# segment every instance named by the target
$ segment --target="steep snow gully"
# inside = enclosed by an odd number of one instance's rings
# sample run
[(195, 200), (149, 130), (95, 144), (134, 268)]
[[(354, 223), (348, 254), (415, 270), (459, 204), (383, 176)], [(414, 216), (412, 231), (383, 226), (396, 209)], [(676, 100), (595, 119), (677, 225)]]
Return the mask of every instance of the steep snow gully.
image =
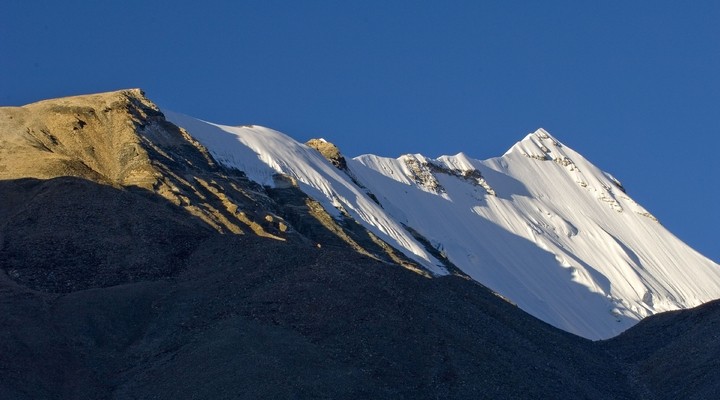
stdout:
[[(559, 328), (590, 339), (605, 339), (619, 334), (647, 316), (664, 311), (692, 307), (720, 297), (720, 266), (698, 253), (667, 231), (648, 211), (631, 199), (619, 182), (540, 128), (513, 146), (502, 157), (476, 161), (463, 153), (431, 159), (415, 153), (395, 159), (366, 154), (347, 161), (346, 170), (336, 168), (315, 150), (279, 132), (259, 126), (232, 127), (210, 123), (179, 114), (165, 112), (169, 120), (182, 127), (205, 146), (220, 163), (244, 171), (250, 179), (267, 186), (275, 185), (274, 175), (281, 174), (293, 177), (304, 192), (319, 201), (332, 216), (347, 215), (437, 276), (450, 273), (433, 254), (442, 254), (463, 272), (518, 305), (522, 310)], [(411, 231), (421, 234), (436, 250), (431, 252)]]

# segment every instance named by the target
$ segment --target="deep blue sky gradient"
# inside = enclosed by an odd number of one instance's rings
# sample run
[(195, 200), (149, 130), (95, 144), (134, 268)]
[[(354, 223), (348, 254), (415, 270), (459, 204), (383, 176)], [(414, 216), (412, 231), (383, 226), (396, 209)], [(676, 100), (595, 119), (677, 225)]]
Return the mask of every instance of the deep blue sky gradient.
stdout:
[(528, 132), (542, 127), (623, 182), (630, 195), (658, 217), (672, 232), (715, 261), (720, 260), (718, 198), (720, 194), (720, 3), (712, 1), (484, 1), (174, 1), (65, 1), (59, 2), (4, 0), (0, 6), (0, 105), (19, 105), (47, 98), (141, 86), (159, 106), (223, 124), (259, 124), (275, 128), (303, 141), (312, 137), (325, 137), (351, 156), (368, 153), (395, 157), (409, 152), (435, 156), (460, 152), (482, 159), (501, 155)]

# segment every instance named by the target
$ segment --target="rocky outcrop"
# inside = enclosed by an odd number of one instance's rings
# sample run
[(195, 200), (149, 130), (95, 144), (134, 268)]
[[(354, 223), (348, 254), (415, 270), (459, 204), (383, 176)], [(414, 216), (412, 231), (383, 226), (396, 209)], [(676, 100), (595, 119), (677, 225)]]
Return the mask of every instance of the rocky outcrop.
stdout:
[(344, 171), (347, 171), (347, 163), (344, 157), (341, 153), (338, 147), (324, 139), (320, 138), (321, 139), (312, 139), (305, 143), (308, 146), (315, 149), (319, 152), (329, 161), (337, 168)]
[(364, 190), (368, 197), (372, 199), (376, 204), (381, 205), (377, 197), (362, 184), (348, 167), (346, 160), (340, 151), (338, 147), (324, 139), (320, 138), (321, 139), (311, 139), (304, 144), (316, 150), (334, 166), (345, 173), (359, 187)]
[(427, 162), (423, 159), (419, 159), (416, 155), (408, 154), (400, 157), (407, 167), (411, 177), (417, 185), (426, 190), (433, 193), (440, 194), (446, 193), (445, 189), (435, 177), (432, 173), (434, 168), (434, 165)]
[(482, 187), (488, 195), (496, 196), (495, 191), (485, 179), (480, 171), (476, 169), (470, 169), (462, 170), (449, 167), (442, 163), (435, 160), (428, 159), (419, 155), (408, 154), (401, 157), (401, 158), (408, 168), (411, 178), (422, 188), (430, 192), (442, 195), (447, 191), (433, 174), (442, 174), (449, 175), (464, 180), (472, 185)]
[(497, 196), (495, 191), (486, 180), (480, 171), (476, 169), (468, 169), (462, 170), (448, 167), (444, 165), (432, 162), (428, 162), (428, 166), (434, 173), (440, 173), (456, 177), (464, 180), (475, 186), (479, 186), (485, 189), (486, 193), (492, 196)]

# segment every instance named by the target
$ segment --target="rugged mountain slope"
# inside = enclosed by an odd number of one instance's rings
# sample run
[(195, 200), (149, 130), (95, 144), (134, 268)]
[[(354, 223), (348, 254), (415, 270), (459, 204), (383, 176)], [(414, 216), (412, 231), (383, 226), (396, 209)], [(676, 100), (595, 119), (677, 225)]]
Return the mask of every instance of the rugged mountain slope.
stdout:
[[(154, 270), (150, 267), (163, 259), (168, 271), (178, 269), (182, 256), (190, 250), (184, 247), (182, 237), (202, 235), (207, 228), (220, 232), (240, 234), (250, 233), (279, 240), (289, 239), (330, 245), (348, 242), (359, 252), (422, 272), (416, 265), (386, 243), (367, 233), (352, 221), (331, 218), (318, 203), (299, 190), (292, 179), (277, 175), (268, 177), (279, 183), (270, 191), (247, 179), (244, 172), (218, 165), (205, 148), (182, 129), (168, 122), (158, 108), (137, 89), (43, 101), (25, 106), (0, 108), (0, 178), (4, 186), (0, 216), (0, 262), (19, 280), (59, 291), (70, 290), (76, 285), (72, 278), (56, 270), (50, 274), (58, 255), (69, 264), (95, 264), (108, 274), (120, 257), (133, 258), (136, 272)], [(143, 213), (127, 221), (107, 212), (106, 201), (120, 207), (148, 201), (132, 196), (129, 191), (156, 203), (158, 196), (169, 202), (153, 214)], [(146, 237), (141, 227), (147, 218), (172, 221), (187, 219), (186, 213), (201, 220), (183, 228), (170, 224), (162, 237)], [(126, 271), (124, 281), (116, 274), (98, 278), (97, 285), (109, 285), (133, 280), (133, 273)], [(158, 244), (152, 253), (137, 255), (132, 250), (134, 245), (146, 239)], [(88, 189), (94, 194), (86, 200), (78, 196), (74, 186), (87, 186), (88, 181), (103, 185)], [(84, 218), (92, 219), (97, 225), (87, 225), (92, 234), (74, 231), (75, 223)], [(48, 218), (43, 206), (63, 211), (60, 218)], [(77, 238), (86, 236), (94, 239), (78, 246)], [(87, 251), (99, 247), (115, 251), (114, 255), (99, 251)], [(16, 266), (16, 262), (26, 264), (29, 259), (37, 260), (32, 265)], [(52, 178), (64, 178), (59, 181), (44, 181)], [(68, 181), (67, 176), (83, 179)]]
[(172, 113), (168, 117), (196, 137), (221, 163), (247, 172), (250, 179), (265, 185), (274, 186), (273, 174), (290, 175), (304, 192), (321, 203), (330, 215), (353, 219), (437, 276), (459, 270), (518, 304), (522, 309), (543, 320), (568, 331), (592, 339), (612, 337), (653, 313), (696, 306), (720, 296), (720, 267), (687, 246), (661, 226), (651, 214), (632, 200), (619, 182), (541, 129), (514, 145), (504, 156), (480, 162), (461, 154), (432, 159), (419, 155), (406, 155), (396, 159), (366, 155), (346, 160), (335, 146), (321, 139), (308, 142), (319, 154), (279, 132), (256, 126), (231, 127), (208, 123)]
[[(717, 370), (711, 357), (680, 357), (679, 370), (669, 367), (686, 346), (714, 346), (714, 313), (687, 311), (651, 319), (613, 341), (599, 343), (580, 338), (539, 321), (455, 269), (453, 262), (426, 237), (384, 213), (372, 225), (359, 216), (373, 206), (343, 206), (349, 197), (336, 197), (337, 210), (304, 180), (307, 164), (317, 168), (316, 183), (331, 177), (346, 189), (324, 186), (329, 193), (357, 196), (378, 206), (385, 200), (363, 183), (352, 159), (344, 162), (331, 146), (313, 143), (336, 163), (325, 162), (317, 152), (294, 142), (281, 150), (305, 163), (279, 165), (292, 173), (281, 177), (255, 154), (241, 162), (257, 165), (247, 175), (272, 187), (256, 185), (241, 172), (226, 167), (185, 131), (168, 122), (138, 90), (47, 101), (21, 108), (0, 108), (0, 163), (3, 174), (0, 190), (0, 399), (260, 398), (540, 398), (641, 399), (667, 398), (666, 392), (697, 398), (716, 395)], [(456, 179), (473, 180), (491, 196), (490, 173), (449, 172)], [(86, 105), (85, 125), (74, 123), (76, 109), (66, 105)], [(284, 143), (284, 136), (254, 127), (254, 134), (272, 133), (268, 141)], [(426, 252), (405, 257), (388, 242), (405, 252), (410, 244)], [(107, 105), (113, 117), (87, 122)], [(423, 187), (452, 193), (445, 181)], [(118, 150), (135, 146), (134, 157), (119, 157)], [(386, 230), (385, 220), (399, 224), (399, 232)], [(669, 382), (684, 388), (680, 392), (665, 391)]]
[[(294, 186), (292, 180), (271, 174), (273, 189), (253, 185), (241, 172), (224, 168), (182, 130), (170, 124), (138, 90), (44, 102), (21, 108), (1, 109), (3, 179), (0, 184), (0, 326), (0, 398), (251, 398), (266, 397), (397, 398), (475, 397), (512, 398), (530, 395), (606, 398), (633, 396), (634, 392), (609, 356), (590, 342), (555, 329), (527, 315), (477, 283), (457, 275), (435, 280), (398, 254), (392, 263), (393, 249), (338, 212), (333, 219)], [(244, 222), (240, 214), (270, 217), (276, 225)], [(304, 148), (322, 166), (332, 167), (314, 151)]]

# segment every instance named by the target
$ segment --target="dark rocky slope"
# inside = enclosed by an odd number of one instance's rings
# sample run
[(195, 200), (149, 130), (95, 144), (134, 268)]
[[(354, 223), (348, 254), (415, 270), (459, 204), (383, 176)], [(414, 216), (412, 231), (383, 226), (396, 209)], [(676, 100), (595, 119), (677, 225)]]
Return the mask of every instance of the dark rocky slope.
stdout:
[(183, 268), (186, 259), (202, 241), (213, 232), (210, 226), (193, 217), (182, 209), (143, 189), (123, 190), (73, 177), (63, 177), (46, 180), (25, 179), (0, 182), (0, 200), (3, 206), (0, 212), (0, 264), (9, 277), (21, 284), (35, 290), (50, 292), (68, 292), (97, 287), (103, 287), (170, 276)]
[(633, 379), (641, 380), (656, 399), (708, 399), (720, 397), (720, 299), (692, 309), (664, 313), (643, 320), (636, 326), (615, 338), (605, 342), (602, 346), (627, 365)]
[[(4, 311), (0, 316), (0, 397), (5, 398), (511, 398), (525, 397), (636, 398), (617, 364), (592, 342), (569, 335), (533, 318), (472, 281), (456, 276), (434, 279), (359, 254), (350, 248), (322, 248), (252, 236), (224, 235), (201, 228), (202, 234), (185, 236), (187, 253), (173, 269), (161, 259), (154, 273), (135, 272), (134, 283), (72, 291), (62, 294), (47, 293), (43, 286), (1, 275), (0, 298)], [(159, 249), (155, 240), (138, 240), (125, 248), (99, 245), (93, 238), (79, 234), (71, 240), (80, 246), (89, 245), (97, 259), (117, 258), (107, 266), (91, 261), (59, 264), (58, 269), (75, 283), (74, 288), (97, 286), (98, 276), (110, 276), (125, 269), (132, 274), (134, 256), (125, 260), (123, 252), (173, 258)], [(170, 227), (182, 234), (184, 225), (150, 217), (162, 206), (137, 200), (137, 206), (107, 207), (117, 221), (135, 218), (144, 219), (138, 228), (165, 237)], [(76, 185), (74, 191), (90, 195), (101, 189)], [(80, 222), (76, 225), (81, 232), (96, 231)], [(189, 216), (186, 226), (194, 224)]]

